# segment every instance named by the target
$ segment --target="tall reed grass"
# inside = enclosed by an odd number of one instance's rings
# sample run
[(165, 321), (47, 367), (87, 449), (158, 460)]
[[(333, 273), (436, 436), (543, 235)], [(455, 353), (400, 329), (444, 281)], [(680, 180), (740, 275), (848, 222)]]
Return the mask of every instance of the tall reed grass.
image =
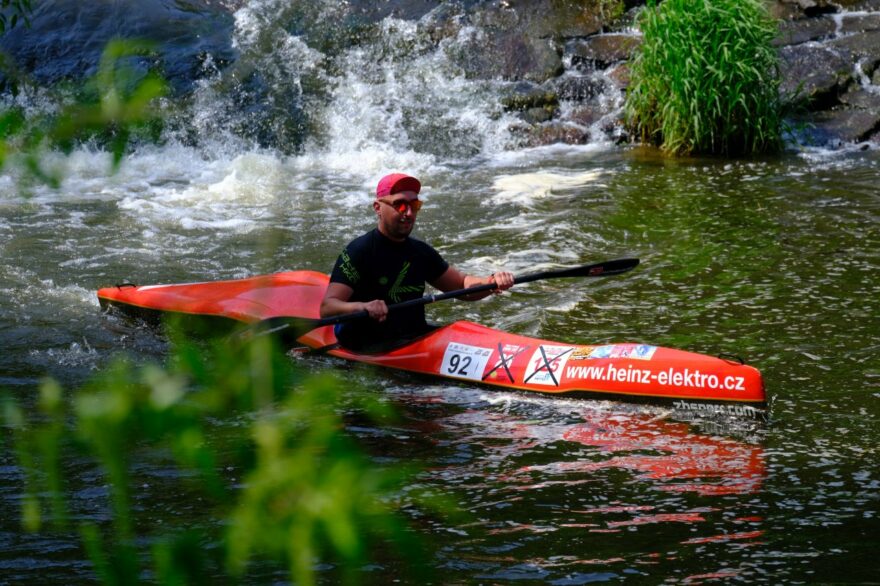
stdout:
[(643, 34), (643, 43), (631, 66), (632, 79), (626, 99), (625, 114), (627, 125), (642, 141), (658, 145), (665, 151), (676, 154), (703, 153), (734, 155), (773, 151), (781, 148), (782, 114), (779, 87), (778, 57), (771, 43), (777, 33), (777, 27), (761, 0), (666, 0), (658, 6), (654, 0), (650, 0), (639, 16), (639, 26)]

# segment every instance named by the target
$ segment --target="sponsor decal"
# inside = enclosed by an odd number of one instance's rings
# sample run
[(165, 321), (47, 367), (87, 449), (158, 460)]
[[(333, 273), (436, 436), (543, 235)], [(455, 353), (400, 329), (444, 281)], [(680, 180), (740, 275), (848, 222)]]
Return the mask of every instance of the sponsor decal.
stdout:
[(765, 414), (764, 410), (748, 405), (716, 404), (709, 404), (678, 400), (673, 402), (673, 406), (675, 409), (699, 412), (709, 414), (736, 415), (744, 415), (756, 418), (762, 418)]
[(596, 347), (594, 346), (578, 346), (571, 354), (569, 360), (583, 360), (591, 358), (591, 354)]
[(439, 373), (445, 376), (476, 380), (481, 380), (487, 363), (493, 351), (491, 348), (485, 348), (454, 342), (450, 342), (445, 350)]
[(528, 383), (559, 386), (559, 381), (564, 368), (571, 354), (577, 347), (569, 346), (540, 345), (537, 350), (533, 353), (526, 370), (523, 382)]
[(512, 366), (514, 358), (528, 349), (528, 346), (521, 346), (513, 344), (506, 344), (502, 345), (499, 341), (498, 346), (498, 359), (494, 365), (481, 379), (485, 381), (487, 380), (500, 382), (504, 379), (508, 382), (512, 383), (516, 382), (510, 368)]
[(663, 386), (734, 391), (745, 391), (745, 376), (706, 374), (698, 370), (670, 368), (658, 371), (638, 367), (631, 363), (624, 365), (585, 366), (577, 365), (568, 366), (565, 370), (565, 378), (570, 379), (631, 383), (649, 385), (653, 383)]
[(595, 347), (590, 354), (589, 358), (601, 359), (602, 358), (630, 358), (644, 360), (650, 360), (653, 356), (657, 348), (656, 346), (628, 343), (626, 344), (617, 344)]

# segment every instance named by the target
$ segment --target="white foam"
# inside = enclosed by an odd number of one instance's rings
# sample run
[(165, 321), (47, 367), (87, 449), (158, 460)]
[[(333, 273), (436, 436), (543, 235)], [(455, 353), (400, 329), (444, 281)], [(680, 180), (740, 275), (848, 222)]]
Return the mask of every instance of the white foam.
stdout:
[(487, 200), (486, 205), (497, 205), (513, 203), (525, 207), (531, 207), (536, 200), (547, 199), (558, 195), (564, 191), (583, 187), (596, 182), (603, 176), (603, 172), (598, 170), (593, 170), (579, 173), (545, 172), (536, 172), (511, 175), (501, 175), (495, 178), (493, 185), (496, 194)]

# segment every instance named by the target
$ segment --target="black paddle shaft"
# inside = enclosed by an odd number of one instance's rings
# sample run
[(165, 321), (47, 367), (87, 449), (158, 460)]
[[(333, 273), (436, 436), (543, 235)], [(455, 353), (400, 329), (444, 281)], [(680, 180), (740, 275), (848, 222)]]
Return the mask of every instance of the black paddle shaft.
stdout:
[[(564, 269), (536, 273), (515, 277), (514, 284), (519, 284), (553, 278), (609, 276), (619, 274), (635, 268), (639, 263), (639, 259), (620, 259), (606, 262)], [(432, 295), (427, 295), (421, 298), (410, 300), (389, 306), (389, 310), (417, 305), (428, 304), (438, 301), (496, 289), (498, 284), (491, 283)]]
[[(515, 277), (514, 284), (519, 284), (553, 278), (610, 276), (620, 274), (633, 269), (640, 263), (638, 258), (625, 258), (565, 269), (547, 271)], [(290, 316), (282, 316), (269, 318), (258, 323), (265, 333), (287, 330), (286, 334), (290, 335), (292, 329), (296, 337), (314, 329), (328, 325), (333, 325), (370, 316), (366, 310), (319, 319), (313, 319)], [(403, 308), (429, 304), (443, 300), (496, 289), (498, 284), (490, 283), (437, 294), (428, 295), (388, 306), (388, 312)]]

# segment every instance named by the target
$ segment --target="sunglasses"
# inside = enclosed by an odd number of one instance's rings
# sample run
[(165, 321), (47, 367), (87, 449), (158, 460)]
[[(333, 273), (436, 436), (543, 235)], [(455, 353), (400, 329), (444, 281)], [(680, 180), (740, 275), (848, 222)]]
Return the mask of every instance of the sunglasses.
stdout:
[(418, 212), (422, 206), (423, 202), (417, 199), (413, 200), (399, 199), (391, 202), (381, 199), (376, 199), (381, 203), (391, 207), (400, 214), (404, 214), (408, 207), (412, 212), (414, 214)]

